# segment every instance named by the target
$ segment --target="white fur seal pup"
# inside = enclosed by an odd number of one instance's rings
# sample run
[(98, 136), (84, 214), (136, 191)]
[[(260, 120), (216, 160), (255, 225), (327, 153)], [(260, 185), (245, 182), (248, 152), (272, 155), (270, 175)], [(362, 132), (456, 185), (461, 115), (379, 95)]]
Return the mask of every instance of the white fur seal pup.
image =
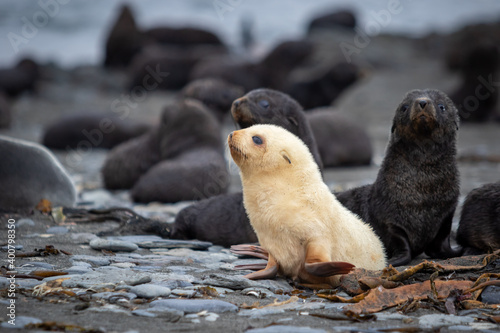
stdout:
[(379, 270), (385, 267), (386, 259), (382, 243), (370, 227), (338, 202), (322, 179), (319, 169), (306, 145), (297, 137), (283, 128), (272, 125), (255, 125), (248, 128), (232, 132), (228, 138), (228, 144), (234, 161), (239, 166), (243, 188), (244, 206), (262, 247), (269, 252), (269, 259), (265, 269), (246, 275), (250, 279), (270, 278), (279, 273), (305, 284), (338, 286), (339, 277), (334, 275), (348, 273), (355, 266), (367, 269)]

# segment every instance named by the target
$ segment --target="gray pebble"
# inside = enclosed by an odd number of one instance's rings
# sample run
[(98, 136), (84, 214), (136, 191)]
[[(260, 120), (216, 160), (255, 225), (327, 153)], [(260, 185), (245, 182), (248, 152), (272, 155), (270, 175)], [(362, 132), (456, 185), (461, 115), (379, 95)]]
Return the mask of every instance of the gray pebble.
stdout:
[(1, 249), (0, 247), (1, 251), (7, 252), (10, 249), (14, 248), (17, 251), (21, 251), (23, 249), (23, 245), (14, 245), (12, 248), (12, 244), (11, 246), (7, 245), (6, 246), (2, 246)]
[(195, 296), (197, 292), (196, 290), (192, 290), (176, 289), (171, 290), (172, 294), (177, 296), (191, 298)]
[(62, 282), (62, 286), (68, 288), (103, 288), (104, 286), (108, 286), (112, 288), (116, 285), (125, 283), (124, 281), (136, 282), (136, 281), (144, 279), (144, 275), (130, 270), (120, 269), (116, 268), (116, 270), (103, 272), (104, 271), (92, 271), (85, 274), (79, 275), (74, 275), (69, 279)]
[(139, 276), (132, 278), (134, 279), (125, 280), (124, 282), (129, 285), (131, 286), (135, 286), (151, 282), (151, 277), (147, 275), (141, 275)]
[(69, 231), (67, 227), (61, 226), (55, 226), (48, 228), (46, 231), (47, 234), (65, 234)]
[(92, 294), (92, 298), (95, 299), (105, 299), (103, 300), (116, 299), (123, 298), (128, 300), (132, 300), (136, 298), (136, 294), (128, 292), (129, 293), (119, 292), (100, 292), (102, 293), (98, 293)]
[(304, 303), (299, 301), (297, 302), (289, 303), (277, 306), (263, 308), (261, 309), (257, 309), (241, 310), (239, 313), (240, 316), (247, 316), (255, 318), (268, 315), (272, 315), (282, 313), (286, 311), (307, 311), (321, 309), (325, 308), (325, 304), (320, 302)]
[(488, 304), (500, 304), (500, 286), (491, 285), (486, 287), (481, 294), (481, 299), (483, 303)]
[(80, 261), (72, 261), (73, 266), (77, 266), (82, 267), (91, 268), (92, 266), (92, 265), (86, 262)]
[(261, 281), (257, 283), (242, 276), (234, 276), (216, 273), (210, 275), (205, 279), (201, 282), (206, 285), (217, 286), (227, 288), (235, 290), (240, 290), (252, 287), (254, 287), (260, 283)]
[(106, 266), (110, 264), (110, 260), (106, 257), (93, 256), (87, 255), (73, 255), (71, 259), (70, 258), (71, 262), (84, 260), (89, 262), (97, 266)]
[(213, 245), (209, 242), (204, 242), (195, 240), (191, 241), (192, 240), (176, 240), (162, 239), (160, 240), (146, 241), (137, 243), (140, 247), (145, 248), (164, 248), (168, 249), (179, 248), (187, 248), (195, 250), (206, 250)]
[(184, 316), (184, 312), (176, 309), (165, 307), (153, 307), (147, 310), (148, 312), (152, 312), (156, 314), (160, 317), (170, 322), (175, 322), (182, 318)]
[(93, 239), (98, 237), (94, 234), (90, 233), (71, 233), (70, 236), (73, 241), (78, 244), (87, 244)]
[(170, 308), (185, 312), (186, 313), (197, 313), (205, 310), (211, 312), (218, 313), (231, 312), (235, 312), (239, 309), (236, 305), (226, 302), (218, 300), (196, 300), (170, 299), (165, 300), (157, 300), (150, 303), (150, 308)]
[(140, 310), (133, 310), (132, 313), (134, 315), (144, 317), (157, 317), (157, 314), (150, 312), (146, 310), (138, 309)]
[(63, 270), (65, 272), (72, 275), (77, 274), (84, 274), (89, 272), (92, 271), (90, 268), (83, 266), (73, 266)]
[(446, 326), (459, 325), (466, 325), (474, 322), (476, 320), (472, 317), (462, 316), (449, 315), (445, 314), (431, 314), (427, 315), (424, 315), (418, 318), (419, 322), (419, 326), (423, 328), (430, 328)]
[(3, 289), (8, 288), (9, 284), (10, 284), (8, 278), (0, 276), (0, 289)]
[(135, 243), (147, 242), (158, 241), (164, 239), (159, 236), (153, 235), (128, 235), (126, 236), (108, 236), (107, 239), (112, 240), (118, 240)]
[(166, 297), (170, 295), (171, 294), (171, 290), (169, 288), (157, 285), (151, 284), (143, 284), (132, 287), (129, 291), (135, 294), (139, 297), (144, 298), (149, 298), (147, 299), (158, 297)]
[(43, 283), (44, 282), (39, 280), (33, 279), (17, 279), (16, 281), (16, 285), (17, 283), (19, 289), (33, 289), (34, 287)]
[(274, 325), (264, 328), (251, 329), (244, 332), (251, 333), (280, 333), (284, 332), (291, 333), (327, 333), (327, 331), (320, 329), (313, 328), (307, 327), (303, 327), (284, 325)]
[(111, 240), (99, 238), (94, 238), (89, 243), (90, 247), (96, 250), (100, 250), (119, 251), (124, 251), (129, 252), (137, 250), (138, 246), (134, 243), (118, 240)]
[(15, 224), (16, 228), (27, 227), (31, 226), (35, 226), (35, 222), (33, 220), (25, 218), (24, 218), (17, 220)]
[(50, 264), (43, 262), (38, 262), (34, 261), (29, 263), (21, 265), (22, 268), (34, 268), (32, 267), (39, 268), (45, 270), (54, 270), (54, 266)]
[(37, 318), (24, 316), (16, 316), (15, 319), (15, 325), (11, 325), (8, 321), (2, 322), (0, 325), (0, 327), (5, 328), (23, 329), (25, 325), (32, 324), (37, 324), (42, 323), (42, 320), (41, 320)]

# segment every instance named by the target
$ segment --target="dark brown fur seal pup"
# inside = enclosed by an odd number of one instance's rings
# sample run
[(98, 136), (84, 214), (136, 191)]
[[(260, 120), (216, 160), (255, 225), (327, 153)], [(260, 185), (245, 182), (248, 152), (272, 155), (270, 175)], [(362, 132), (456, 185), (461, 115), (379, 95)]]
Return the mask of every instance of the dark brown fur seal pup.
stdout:
[[(216, 196), (187, 207), (180, 211), (176, 218), (173, 228), (172, 238), (187, 239), (195, 235), (197, 239), (212, 242), (219, 245), (228, 246), (238, 244), (255, 242), (256, 238), (242, 204), (242, 193), (235, 193)], [(280, 126), (299, 136), (311, 151), (317, 164), (322, 165), (321, 158), (317, 150), (315, 140), (304, 113), (300, 105), (287, 95), (278, 91), (267, 89), (258, 89), (250, 92), (243, 97), (234, 101), (231, 112), (236, 122), (243, 128), (258, 124), (272, 124)], [(226, 234), (226, 230), (240, 230), (240, 232)], [(221, 239), (220, 234), (228, 236)]]
[[(201, 102), (190, 99), (184, 99), (164, 109), (160, 125), (141, 137), (130, 140), (116, 147), (109, 153), (102, 170), (103, 178), (106, 188), (110, 189), (129, 188), (133, 187), (132, 197), (140, 202), (159, 201), (167, 202), (198, 199), (226, 192), (228, 183), (226, 168), (222, 153), (222, 144), (219, 124), (212, 114)], [(178, 189), (176, 194), (166, 193), (172, 190), (171, 185), (178, 181), (184, 181), (189, 188), (185, 192)], [(179, 172), (184, 175), (189, 178), (180, 177)]]
[(321, 174), (308, 148), (299, 138), (283, 128), (273, 125), (255, 125), (248, 128), (232, 132), (228, 137), (228, 143), (233, 159), (239, 168), (243, 187), (244, 205), (260, 244), (269, 254), (266, 268), (245, 276), (251, 279), (273, 278), (278, 273), (303, 283), (337, 285), (340, 277), (331, 275), (346, 274), (354, 265), (360, 268), (379, 270), (385, 268), (386, 260), (382, 243), (370, 226), (339, 203), (323, 181)]
[(340, 112), (328, 107), (314, 109), (306, 112), (306, 117), (314, 134), (315, 139), (324, 167), (369, 165), (371, 162), (373, 151), (370, 137), (364, 128)]
[(234, 100), (240, 97), (244, 94), (243, 88), (226, 82), (224, 80), (211, 78), (204, 79), (199, 79), (191, 82), (182, 89), (181, 94), (184, 98), (189, 98), (196, 99), (204, 103), (213, 113), (219, 121), (222, 121), (225, 115), (229, 113), (232, 104)]
[(77, 148), (82, 141), (86, 141), (91, 143), (93, 147), (98, 148), (110, 149), (119, 144), (137, 136), (141, 135), (150, 130), (152, 126), (142, 123), (138, 123), (123, 119), (112, 113), (80, 113), (63, 117), (50, 125), (45, 129), (42, 141), (42, 144), (49, 148), (56, 149), (70, 149)]
[(0, 92), (0, 128), (9, 128), (12, 120), (10, 105), (5, 94), (1, 91)]
[(9, 97), (16, 97), (26, 91), (31, 92), (35, 91), (35, 87), (40, 75), (39, 72), (39, 67), (37, 63), (31, 59), (25, 58), (18, 62), (17, 65), (11, 68), (0, 69), (0, 89)]
[(350, 29), (354, 29), (356, 25), (356, 18), (353, 12), (349, 10), (341, 10), (319, 16), (311, 20), (308, 27), (308, 33), (315, 29), (333, 29), (337, 28)]
[(157, 43), (169, 45), (188, 46), (199, 44), (215, 45), (225, 47), (223, 42), (221, 40), (215, 33), (205, 30), (197, 28), (189, 27), (175, 28), (162, 26), (164, 27), (156, 27), (145, 31), (144, 33), (146, 37), (153, 40)]
[(307, 110), (318, 107), (330, 105), (339, 97), (344, 90), (356, 82), (360, 77), (360, 70), (357, 65), (341, 62), (322, 72), (318, 73), (302, 81), (292, 82), (283, 90), (292, 97)]
[(192, 80), (207, 77), (219, 78), (236, 85), (242, 86), (245, 90), (245, 92), (262, 87), (266, 87), (276, 89), (282, 89), (290, 72), (305, 61), (312, 52), (313, 48), (311, 43), (307, 41), (287, 41), (278, 45), (270, 52), (258, 63), (253, 63), (225, 58), (208, 59), (197, 64), (193, 69), (190, 76)]
[(500, 94), (498, 90), (493, 84), (498, 81), (499, 53), (497, 45), (490, 43), (483, 43), (472, 48), (466, 56), (460, 70), (462, 77), (461, 86), (454, 92), (450, 96), (458, 110), (462, 121), (469, 122), (483, 122), (494, 119), (497, 115), (497, 106)]
[(459, 177), (456, 160), (456, 144), (459, 121), (458, 113), (452, 101), (443, 93), (437, 90), (414, 90), (407, 93), (396, 111), (391, 132), (391, 136), (384, 160), (374, 184), (353, 189), (337, 194), (338, 200), (372, 226), (384, 243), (390, 263), (394, 265), (402, 265), (423, 252), (433, 258), (445, 258), (460, 255), (461, 251), (451, 249), (449, 241), (452, 221), (459, 194)]
[(457, 233), (457, 243), (465, 248), (465, 254), (469, 255), (492, 252), (496, 250), (500, 249), (500, 182), (485, 185), (479, 188), (472, 190), (467, 196), (462, 208), (461, 216)]
[(117, 18), (107, 37), (105, 45), (105, 52), (104, 67), (122, 68), (126, 68), (129, 64), (134, 55), (138, 53), (143, 45), (143, 37), (136, 24), (132, 11), (127, 5), (123, 5)]

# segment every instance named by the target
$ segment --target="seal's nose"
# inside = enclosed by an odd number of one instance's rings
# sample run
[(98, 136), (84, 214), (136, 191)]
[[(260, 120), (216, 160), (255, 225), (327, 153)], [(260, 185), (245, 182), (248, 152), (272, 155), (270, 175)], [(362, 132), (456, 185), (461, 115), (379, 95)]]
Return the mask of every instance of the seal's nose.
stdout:
[(231, 140), (233, 136), (233, 132), (232, 131), (229, 135), (229, 137)]
[(423, 100), (419, 101), (418, 104), (419, 104), (421, 109), (424, 109), (427, 104), (427, 101)]
[(236, 108), (241, 104), (241, 100), (240, 99), (236, 99), (233, 103), (233, 107)]

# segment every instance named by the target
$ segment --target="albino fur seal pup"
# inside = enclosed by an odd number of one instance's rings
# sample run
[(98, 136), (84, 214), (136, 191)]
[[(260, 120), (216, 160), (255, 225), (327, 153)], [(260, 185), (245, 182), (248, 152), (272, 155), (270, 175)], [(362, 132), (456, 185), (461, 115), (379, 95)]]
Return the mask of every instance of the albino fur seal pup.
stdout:
[(457, 233), (457, 243), (465, 248), (465, 254), (469, 255), (492, 252), (500, 248), (500, 181), (482, 186), (471, 191), (467, 196), (462, 209), (461, 216)]
[(449, 242), (452, 220), (459, 195), (459, 176), (456, 160), (456, 145), (459, 120), (457, 109), (447, 95), (437, 90), (413, 90), (408, 92), (396, 110), (386, 155), (374, 184), (356, 188), (337, 194), (338, 200), (344, 205), (372, 226), (384, 243), (391, 265), (404, 265), (423, 252), (433, 258), (447, 258), (460, 255), (462, 251), (452, 249)]
[(361, 165), (370, 165), (373, 152), (371, 140), (366, 130), (358, 123), (352, 120), (347, 116), (341, 112), (337, 111), (330, 107), (312, 109), (306, 112), (306, 117), (314, 134), (315, 139), (324, 167), (354, 166)]
[(2, 191), (0, 191), (0, 208), (5, 210), (34, 208), (42, 198), (50, 201), (53, 206), (73, 206), (76, 199), (76, 190), (69, 176), (57, 159), (45, 148), (37, 144), (4, 136), (0, 136), (0, 153), (3, 157), (0, 166), (0, 184), (2, 184)]
[(232, 132), (228, 137), (228, 143), (233, 160), (239, 167), (243, 187), (244, 205), (261, 246), (269, 252), (268, 264), (265, 269), (246, 275), (251, 279), (272, 278), (278, 273), (303, 283), (315, 285), (328, 284), (334, 286), (338, 285), (339, 277), (334, 275), (347, 273), (355, 266), (363, 268), (377, 270), (385, 267), (386, 261), (382, 243), (370, 227), (338, 202), (323, 181), (319, 169), (306, 145), (297, 137), (283, 128), (272, 125), (256, 125), (249, 128)]

